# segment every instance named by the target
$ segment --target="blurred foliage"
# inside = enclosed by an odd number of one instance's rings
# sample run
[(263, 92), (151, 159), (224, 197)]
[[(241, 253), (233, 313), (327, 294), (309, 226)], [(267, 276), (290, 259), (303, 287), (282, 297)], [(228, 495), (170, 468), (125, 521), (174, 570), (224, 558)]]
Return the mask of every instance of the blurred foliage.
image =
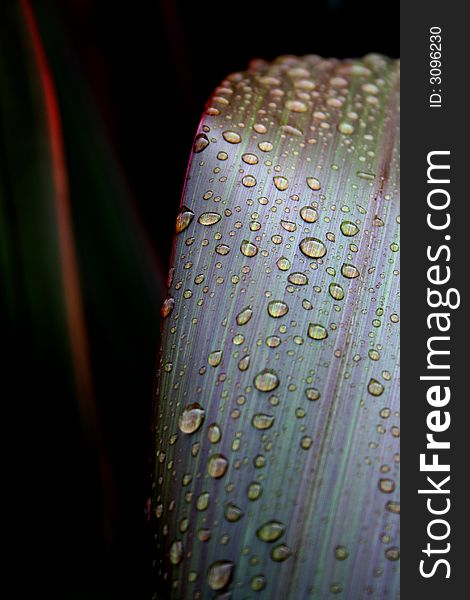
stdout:
[[(30, 448), (40, 468), (29, 469), (28, 481), (40, 483), (42, 494), (33, 494), (35, 510), (42, 515), (35, 524), (37, 536), (31, 534), (30, 551), (38, 550), (40, 577), (48, 581), (69, 581), (70, 589), (96, 585), (107, 575), (102, 565), (120, 566), (113, 556), (120, 544), (131, 542), (126, 558), (143, 552), (142, 538), (145, 489), (147, 438), (162, 291), (161, 270), (149, 244), (118, 161), (107, 138), (97, 108), (50, 3), (2, 3), (0, 14), (0, 247), (3, 311), (9, 356), (9, 374), (15, 393), (41, 441), (36, 446), (30, 438)], [(54, 564), (53, 573), (40, 567), (50, 561)], [(122, 516), (130, 512), (136, 516), (131, 523)], [(71, 583), (79, 567), (82, 580)]]

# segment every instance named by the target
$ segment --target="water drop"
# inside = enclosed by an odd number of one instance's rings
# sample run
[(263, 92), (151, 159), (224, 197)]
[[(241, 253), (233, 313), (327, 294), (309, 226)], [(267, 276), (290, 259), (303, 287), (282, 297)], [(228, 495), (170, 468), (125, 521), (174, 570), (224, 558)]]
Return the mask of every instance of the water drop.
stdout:
[(222, 359), (223, 355), (223, 351), (221, 350), (217, 350), (212, 352), (211, 352), (208, 357), (208, 364), (214, 367), (217, 367), (220, 363)]
[(316, 222), (318, 219), (318, 215), (317, 211), (313, 208), (309, 206), (305, 206), (300, 209), (300, 213), (301, 217), (305, 222), (312, 223)]
[(228, 142), (232, 144), (237, 144), (241, 142), (241, 137), (237, 132), (231, 131), (224, 131), (222, 135), (224, 139)]
[(377, 397), (381, 395), (384, 391), (384, 387), (380, 382), (373, 378), (371, 378), (368, 384), (368, 392), (372, 395)]
[(252, 257), (256, 255), (258, 252), (258, 247), (254, 244), (251, 242), (247, 240), (243, 240), (240, 247), (242, 254), (248, 257)]
[(236, 320), (237, 324), (241, 326), (244, 325), (249, 322), (252, 317), (253, 313), (253, 309), (249, 306), (245, 308), (237, 315)]
[(210, 457), (207, 468), (209, 476), (218, 479), (222, 477), (225, 473), (228, 467), (228, 462), (224, 455), (220, 454), (215, 454)]
[(288, 280), (291, 284), (302, 286), (307, 284), (308, 283), (308, 279), (306, 275), (300, 272), (294, 272), (289, 275)]
[(332, 282), (329, 286), (329, 292), (332, 298), (339, 301), (343, 299), (345, 294), (344, 295), (344, 290), (342, 286), (338, 283)]
[(275, 176), (273, 179), (275, 187), (279, 190), (281, 191), (285, 191), (288, 187), (289, 183), (288, 184), (288, 179), (282, 176)]
[(317, 178), (313, 177), (307, 177), (306, 181), (309, 188), (315, 191), (317, 191), (321, 189), (321, 184), (319, 180)]
[(270, 316), (274, 318), (278, 318), (282, 317), (288, 313), (289, 309), (288, 305), (284, 302), (279, 300), (273, 300), (268, 303), (267, 311)]
[(359, 270), (353, 265), (347, 263), (343, 263), (341, 270), (342, 275), (346, 278), (351, 279), (357, 278), (360, 274)]
[(218, 244), (215, 249), (216, 253), (223, 256), (227, 255), (230, 251), (230, 247), (228, 245), (224, 244)]
[(207, 576), (208, 585), (211, 589), (216, 591), (224, 589), (229, 583), (232, 577), (234, 564), (232, 561), (224, 560), (218, 560), (210, 565)]
[(266, 523), (259, 528), (256, 533), (257, 537), (262, 541), (270, 543), (277, 541), (284, 534), (285, 530), (285, 526), (281, 522), (273, 520)]
[(326, 255), (327, 251), (326, 247), (322, 241), (317, 238), (311, 237), (307, 237), (302, 240), (299, 247), (303, 254), (311, 258), (321, 258)]
[(338, 560), (345, 560), (348, 558), (349, 554), (346, 547), (342, 546), (336, 546), (335, 549), (334, 554), (335, 552), (335, 558)]
[(312, 339), (319, 340), (323, 340), (328, 337), (328, 333), (326, 329), (323, 325), (316, 323), (309, 323), (307, 335)]
[(225, 517), (227, 521), (232, 522), (236, 522), (240, 520), (243, 516), (243, 512), (239, 507), (234, 504), (230, 502), (226, 505), (225, 510)]
[(271, 428), (274, 422), (274, 417), (270, 415), (262, 413), (258, 413), (253, 416), (252, 420), (252, 424), (256, 429), (261, 430), (266, 430)]
[(359, 231), (359, 229), (356, 225), (356, 224), (350, 221), (343, 221), (340, 226), (342, 234), (348, 237), (352, 237), (356, 235)]
[(395, 489), (395, 483), (393, 480), (384, 478), (379, 480), (379, 484), (378, 486), (381, 492), (386, 493), (392, 493)]
[(195, 433), (201, 426), (204, 420), (205, 412), (201, 405), (197, 403), (192, 403), (185, 408), (179, 418), (178, 423), (179, 428), (183, 433), (190, 434)]
[(171, 313), (173, 310), (175, 304), (175, 300), (171, 297), (167, 297), (164, 301), (161, 308), (161, 315), (163, 319), (167, 318)]
[(290, 268), (291, 264), (289, 260), (285, 257), (282, 257), (278, 259), (276, 263), (277, 267), (282, 271), (286, 271)]
[(271, 550), (271, 559), (276, 562), (282, 562), (288, 559), (292, 554), (291, 550), (287, 545), (283, 544), (279, 544)]
[(247, 164), (253, 165), (258, 163), (258, 157), (254, 154), (250, 153), (246, 153), (242, 155), (242, 160)]
[(279, 383), (279, 379), (276, 372), (271, 369), (264, 369), (255, 376), (254, 381), (255, 388), (263, 392), (268, 392), (272, 391), (278, 387)]
[(184, 206), (182, 206), (177, 216), (176, 221), (176, 234), (178, 234), (185, 230), (190, 224), (194, 217), (194, 213), (191, 210)]
[(169, 554), (170, 562), (174, 565), (178, 565), (181, 561), (183, 557), (183, 543), (179, 540), (175, 540), (172, 544), (170, 548)]
[(213, 225), (217, 223), (221, 220), (221, 216), (219, 213), (211, 212), (205, 212), (200, 215), (198, 219), (198, 222), (203, 225), (208, 226), (209, 226)]
[(198, 134), (195, 138), (193, 146), (193, 152), (195, 153), (199, 153), (203, 151), (209, 144), (209, 140), (205, 134)]

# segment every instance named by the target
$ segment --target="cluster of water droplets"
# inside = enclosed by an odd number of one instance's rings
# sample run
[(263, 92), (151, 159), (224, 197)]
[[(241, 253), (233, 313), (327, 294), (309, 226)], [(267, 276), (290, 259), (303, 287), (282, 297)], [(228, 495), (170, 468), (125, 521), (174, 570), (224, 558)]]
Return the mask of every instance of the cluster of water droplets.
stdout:
[[(206, 116), (193, 143), (193, 155), (184, 201), (176, 217), (174, 262), (168, 281), (168, 294), (162, 305), (163, 341), (158, 387), (156, 471), (153, 513), (158, 523), (158, 574), (178, 597), (211, 598), (210, 593), (235, 589), (256, 592), (282, 585), (283, 568), (297, 556), (308, 580), (309, 543), (316, 561), (333, 556), (333, 567), (310, 585), (338, 595), (348, 584), (346, 571), (336, 565), (349, 565), (361, 539), (380, 526), (384, 553), (377, 563), (377, 578), (398, 560), (397, 531), (398, 406), (397, 399), (398, 274), (398, 198), (396, 150), (384, 157), (381, 133), (387, 127), (392, 140), (397, 128), (381, 97), (393, 93), (397, 66), (373, 54), (360, 62), (286, 57), (269, 64), (259, 60), (246, 73), (236, 73), (221, 83), (207, 105)], [(369, 496), (357, 500), (376, 507), (374, 528), (357, 517), (353, 527), (344, 516), (352, 493), (365, 494), (354, 486), (372, 479), (376, 482)], [(334, 517), (344, 538), (318, 543), (318, 535)], [(358, 430), (356, 447), (352, 448), (345, 432)], [(336, 486), (341, 491), (330, 505), (325, 494)], [(347, 462), (347, 453), (353, 450), (357, 467)], [(341, 422), (336, 434), (330, 421), (333, 417)]]

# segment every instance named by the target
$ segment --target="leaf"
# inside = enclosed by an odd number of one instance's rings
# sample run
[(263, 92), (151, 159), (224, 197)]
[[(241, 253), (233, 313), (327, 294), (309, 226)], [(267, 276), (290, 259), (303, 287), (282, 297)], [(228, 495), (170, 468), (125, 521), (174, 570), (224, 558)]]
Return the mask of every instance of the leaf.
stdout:
[(216, 591), (229, 592), (233, 598), (245, 598), (262, 591), (262, 597), (283, 599), (324, 598), (336, 593), (345, 598), (398, 597), (398, 501), (399, 431), (398, 427), (399, 139), (399, 63), (374, 54), (360, 60), (325, 60), (315, 56), (279, 58), (272, 63), (256, 60), (246, 72), (233, 74), (221, 83), (208, 103), (194, 142), (177, 228), (164, 315), (155, 412), (155, 474), (151, 513), (156, 530), (155, 557), (155, 598), (213, 598)]

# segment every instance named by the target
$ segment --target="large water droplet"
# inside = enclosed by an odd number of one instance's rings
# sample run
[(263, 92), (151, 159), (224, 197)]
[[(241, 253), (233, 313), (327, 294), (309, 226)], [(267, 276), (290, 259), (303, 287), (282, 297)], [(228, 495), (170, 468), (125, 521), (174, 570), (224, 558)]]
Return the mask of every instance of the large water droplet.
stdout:
[(214, 225), (214, 224), (218, 223), (221, 219), (221, 215), (215, 212), (205, 212), (200, 215), (198, 219), (198, 222), (203, 225), (208, 226)]
[(258, 252), (258, 247), (254, 244), (251, 242), (247, 240), (243, 240), (240, 247), (242, 254), (248, 257), (252, 257), (256, 255)]
[(184, 206), (182, 206), (177, 216), (176, 221), (176, 234), (178, 234), (185, 230), (190, 224), (194, 217), (194, 213), (191, 210)]
[(234, 504), (230, 502), (226, 505), (225, 510), (225, 517), (227, 521), (232, 522), (236, 522), (240, 520), (243, 516), (243, 511), (239, 507)]
[(195, 138), (193, 146), (193, 150), (195, 153), (199, 153), (203, 151), (209, 144), (209, 140), (206, 135), (203, 133), (202, 134), (198, 134)]
[(300, 213), (301, 217), (305, 222), (312, 223), (316, 222), (318, 219), (318, 215), (317, 211), (313, 208), (309, 206), (305, 206), (300, 209)]
[(221, 590), (229, 584), (232, 576), (234, 564), (232, 561), (224, 560), (218, 560), (210, 565), (207, 576), (208, 585), (214, 591)]
[(179, 418), (178, 423), (179, 428), (183, 433), (190, 434), (195, 433), (201, 426), (204, 420), (205, 416), (205, 412), (201, 405), (197, 403), (192, 403), (185, 408)]
[(245, 308), (237, 315), (236, 320), (237, 324), (241, 326), (244, 325), (249, 322), (252, 317), (253, 313), (253, 309), (249, 306)]
[(264, 369), (255, 376), (254, 381), (255, 386), (259, 391), (268, 392), (272, 391), (278, 387), (279, 383), (279, 379), (276, 372), (271, 369)]
[(377, 397), (381, 395), (384, 391), (384, 386), (380, 382), (373, 378), (371, 378), (368, 384), (368, 392), (372, 395)]
[(340, 226), (342, 234), (348, 237), (352, 237), (356, 235), (359, 231), (359, 229), (356, 224), (351, 221), (344, 220), (341, 224)]
[(223, 477), (228, 467), (228, 462), (225, 456), (221, 454), (216, 454), (211, 456), (208, 462), (208, 475), (216, 479)]
[(294, 272), (294, 273), (289, 274), (288, 281), (294, 285), (297, 285), (302, 286), (307, 284), (308, 280), (307, 276), (303, 273), (299, 272)]
[(311, 190), (317, 191), (321, 189), (321, 184), (319, 180), (317, 178), (313, 177), (307, 177), (306, 181)]
[(288, 188), (289, 182), (288, 184), (288, 179), (282, 176), (275, 176), (273, 179), (275, 187), (280, 191), (284, 191)]
[(217, 350), (212, 352), (211, 352), (208, 357), (208, 362), (210, 366), (216, 367), (219, 365), (222, 359), (223, 355), (223, 351), (221, 350)]
[(311, 258), (321, 258), (326, 255), (327, 251), (326, 247), (322, 241), (317, 238), (312, 237), (308, 237), (303, 239), (300, 243), (300, 249), (303, 254)]
[(263, 430), (270, 429), (274, 422), (274, 417), (270, 415), (262, 413), (256, 413), (252, 419), (252, 423), (255, 428), (259, 430)]
[(228, 142), (232, 144), (237, 144), (241, 142), (241, 137), (237, 132), (231, 131), (224, 131), (222, 135), (224, 139)]
[(266, 523), (259, 528), (256, 533), (258, 538), (262, 541), (266, 542), (271, 543), (278, 540), (284, 534), (285, 530), (285, 526), (281, 522), (273, 520)]
[(341, 272), (343, 276), (349, 279), (353, 279), (359, 276), (360, 274), (359, 270), (353, 265), (344, 262), (341, 268)]
[(274, 318), (279, 318), (287, 314), (289, 310), (288, 306), (285, 302), (278, 300), (273, 300), (268, 303), (267, 311), (270, 316)]
[(171, 313), (173, 310), (175, 304), (175, 300), (171, 297), (167, 297), (164, 301), (161, 308), (161, 315), (163, 319), (167, 318)]
[(343, 299), (345, 294), (344, 295), (344, 290), (340, 284), (333, 282), (329, 284), (329, 292), (332, 298), (339, 301)]
[(287, 545), (283, 544), (279, 544), (271, 550), (271, 559), (276, 562), (282, 562), (289, 558), (292, 554), (291, 550)]
[(319, 340), (323, 340), (328, 337), (328, 333), (326, 329), (323, 325), (316, 323), (310, 323), (308, 327), (308, 333), (307, 331), (308, 336), (312, 339)]
[(170, 548), (169, 555), (170, 561), (173, 565), (177, 565), (181, 562), (183, 555), (183, 543), (179, 540), (175, 540), (172, 544)]

